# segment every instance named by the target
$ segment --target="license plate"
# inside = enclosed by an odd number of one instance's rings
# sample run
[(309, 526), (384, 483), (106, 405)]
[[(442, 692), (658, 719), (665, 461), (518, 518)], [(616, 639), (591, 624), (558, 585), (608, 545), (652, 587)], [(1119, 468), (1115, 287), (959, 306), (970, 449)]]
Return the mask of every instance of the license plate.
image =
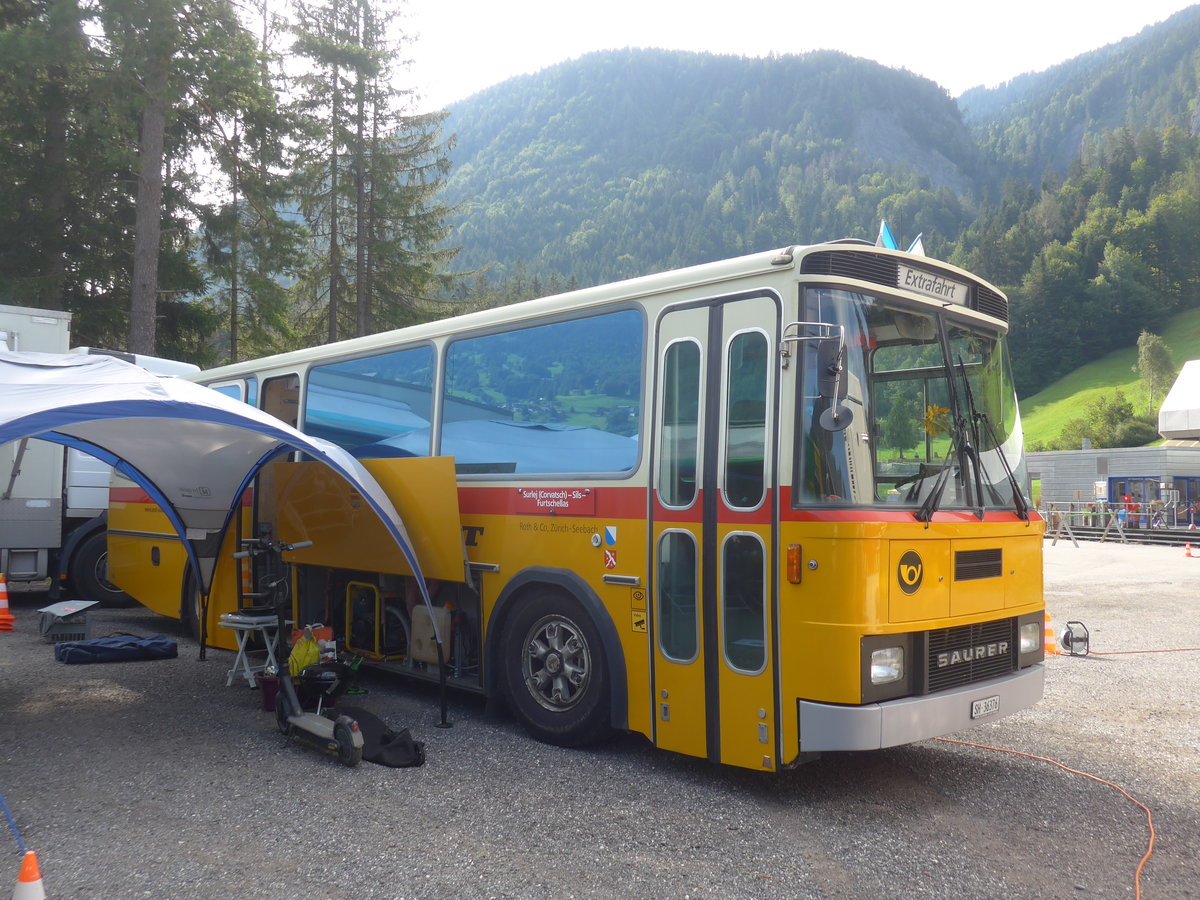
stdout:
[(971, 718), (974, 719), (989, 715), (999, 711), (1000, 705), (1000, 698), (999, 695), (972, 701), (971, 708)]

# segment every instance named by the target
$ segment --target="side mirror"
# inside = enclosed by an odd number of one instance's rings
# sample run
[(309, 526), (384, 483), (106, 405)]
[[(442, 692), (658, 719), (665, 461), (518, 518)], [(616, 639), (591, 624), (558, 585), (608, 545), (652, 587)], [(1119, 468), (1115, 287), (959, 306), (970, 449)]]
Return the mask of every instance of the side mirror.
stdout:
[[(782, 369), (787, 369), (791, 355), (791, 345), (795, 343), (817, 341), (817, 389), (820, 396), (831, 401), (829, 407), (819, 416), (819, 424), (828, 431), (841, 431), (850, 425), (853, 419), (852, 410), (840, 403), (848, 395), (848, 379), (846, 369), (845, 333), (844, 326), (831, 323), (811, 321), (797, 321), (786, 325), (779, 349)], [(805, 333), (810, 329), (817, 333)]]
[(841, 341), (826, 340), (819, 343), (817, 353), (817, 367), (818, 391), (821, 397), (831, 400), (829, 407), (820, 414), (819, 423), (827, 431), (836, 432), (846, 429), (853, 421), (853, 411), (840, 402), (848, 396), (848, 381), (845, 362), (846, 358), (845, 344)]
[(827, 399), (841, 400), (847, 396), (847, 380), (845, 370), (845, 347), (840, 341), (826, 340), (819, 343), (817, 362), (818, 390), (821, 396)]

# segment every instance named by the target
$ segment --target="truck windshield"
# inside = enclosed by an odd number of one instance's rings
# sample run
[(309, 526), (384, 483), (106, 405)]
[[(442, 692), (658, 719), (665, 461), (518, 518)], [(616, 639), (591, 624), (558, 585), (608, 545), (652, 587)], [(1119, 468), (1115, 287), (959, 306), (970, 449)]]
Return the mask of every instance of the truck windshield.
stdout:
[[(841, 327), (845, 342), (843, 399), (836, 401), (822, 394), (818, 380), (818, 343), (807, 342), (800, 371), (795, 505), (885, 505), (911, 509), (918, 518), (927, 518), (936, 509), (1004, 509), (1023, 513), (1023, 498), (1018, 492), (1024, 478), (1020, 421), (1006, 347), (1001, 333), (950, 309), (938, 309), (834, 289), (808, 289), (806, 311), (813, 321)], [(820, 419), (833, 403), (840, 404), (839, 424), (849, 415), (850, 425), (834, 430)]]

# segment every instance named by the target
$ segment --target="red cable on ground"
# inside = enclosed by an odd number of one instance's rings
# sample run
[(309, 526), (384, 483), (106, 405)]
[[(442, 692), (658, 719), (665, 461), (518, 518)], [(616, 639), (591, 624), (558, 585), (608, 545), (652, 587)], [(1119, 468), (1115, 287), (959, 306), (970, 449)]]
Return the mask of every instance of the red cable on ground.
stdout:
[[(1200, 648), (1172, 648), (1168, 649), (1132, 650), (1118, 651), (1090, 651), (1090, 655), (1112, 655), (1131, 654), (1152, 653), (1175, 652), (1195, 652), (1200, 651)], [(1059, 655), (1069, 655), (1071, 654), (1063, 653)]]
[[(1145, 812), (1149, 831), (1149, 839), (1147, 849), (1138, 864), (1134, 877), (1135, 899), (1141, 900), (1140, 877), (1145, 864), (1152, 854), (1156, 838), (1151, 810), (1118, 785), (1094, 775), (1069, 767), (1062, 763), (1047, 757), (1026, 753), (1019, 751), (942, 737), (935, 739), (943, 742), (1019, 756), (1052, 764), (1069, 773), (1082, 776), (1110, 787), (1120, 793)], [(1153, 651), (1125, 651), (1129, 652), (1155, 652)]]

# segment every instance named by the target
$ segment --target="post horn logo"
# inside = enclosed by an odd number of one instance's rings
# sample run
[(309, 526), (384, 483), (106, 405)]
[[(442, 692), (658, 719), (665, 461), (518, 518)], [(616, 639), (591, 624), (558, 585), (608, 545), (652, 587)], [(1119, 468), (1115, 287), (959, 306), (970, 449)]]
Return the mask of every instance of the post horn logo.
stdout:
[(918, 590), (921, 584), (923, 575), (923, 563), (917, 551), (909, 550), (901, 558), (897, 567), (896, 574), (899, 587), (905, 594), (913, 594)]

